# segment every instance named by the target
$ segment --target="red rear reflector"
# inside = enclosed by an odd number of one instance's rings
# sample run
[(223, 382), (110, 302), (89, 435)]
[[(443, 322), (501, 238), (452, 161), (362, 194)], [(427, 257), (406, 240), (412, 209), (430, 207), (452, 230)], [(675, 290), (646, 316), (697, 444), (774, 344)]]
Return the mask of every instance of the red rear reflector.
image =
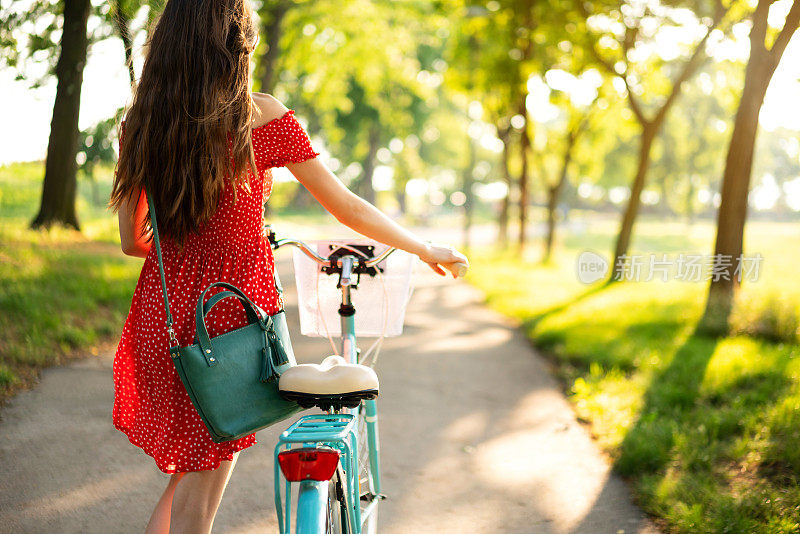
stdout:
[(298, 482), (304, 480), (326, 481), (331, 479), (339, 462), (339, 453), (336, 449), (299, 448), (280, 452), (278, 456), (279, 465), (286, 479), (291, 482)]

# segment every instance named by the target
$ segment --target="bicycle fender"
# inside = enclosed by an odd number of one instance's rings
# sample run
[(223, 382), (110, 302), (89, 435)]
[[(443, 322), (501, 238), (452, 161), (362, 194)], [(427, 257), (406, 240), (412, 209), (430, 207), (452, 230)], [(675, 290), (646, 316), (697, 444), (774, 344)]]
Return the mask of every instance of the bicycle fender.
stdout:
[(300, 483), (297, 504), (297, 509), (296, 534), (318, 534), (324, 532), (326, 527), (328, 489), (329, 481), (321, 481), (305, 480)]

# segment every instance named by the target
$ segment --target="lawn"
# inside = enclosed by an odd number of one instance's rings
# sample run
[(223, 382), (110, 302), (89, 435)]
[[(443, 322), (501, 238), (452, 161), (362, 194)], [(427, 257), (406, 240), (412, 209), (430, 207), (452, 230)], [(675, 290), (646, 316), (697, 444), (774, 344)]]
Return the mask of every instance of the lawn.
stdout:
[[(800, 349), (797, 332), (800, 303), (800, 282), (794, 277), (800, 254), (799, 224), (754, 222), (747, 227), (746, 255), (763, 254), (758, 280), (745, 282), (732, 319), (736, 335), (718, 339), (695, 334), (695, 326), (702, 313), (707, 283), (675, 280), (672, 272), (667, 282), (657, 280), (586, 286), (576, 279), (577, 254), (588, 249), (607, 254), (617, 222), (612, 219), (592, 219), (581, 222), (579, 213), (553, 262), (545, 266), (534, 259), (519, 261), (512, 253), (483, 249), (472, 252), (467, 280), (484, 290), (489, 304), (502, 313), (520, 319), (528, 336), (553, 362), (579, 418), (589, 424), (596, 439), (614, 460), (615, 469), (630, 481), (638, 503), (669, 532), (800, 532)], [(692, 225), (643, 220), (637, 227), (632, 254), (708, 254), (713, 244), (713, 225), (708, 221)]]

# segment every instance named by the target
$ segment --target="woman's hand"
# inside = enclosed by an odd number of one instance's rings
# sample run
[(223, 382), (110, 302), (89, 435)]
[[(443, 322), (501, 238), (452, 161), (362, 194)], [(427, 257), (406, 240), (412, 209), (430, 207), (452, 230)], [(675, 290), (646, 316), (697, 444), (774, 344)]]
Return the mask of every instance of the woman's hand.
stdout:
[(446, 272), (442, 266), (448, 269), (454, 278), (458, 277), (460, 272), (465, 273), (469, 265), (467, 258), (461, 253), (457, 251), (452, 247), (446, 245), (438, 244), (426, 240), (426, 249), (419, 255), (420, 259), (426, 263), (438, 274), (446, 277)]

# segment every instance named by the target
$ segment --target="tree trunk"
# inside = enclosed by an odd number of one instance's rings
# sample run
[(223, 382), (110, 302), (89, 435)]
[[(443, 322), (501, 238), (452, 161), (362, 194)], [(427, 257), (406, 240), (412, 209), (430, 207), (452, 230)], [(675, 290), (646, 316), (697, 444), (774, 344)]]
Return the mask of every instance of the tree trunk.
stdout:
[(136, 85), (135, 73), (132, 54), (133, 42), (130, 32), (130, 15), (124, 10), (122, 0), (116, 0), (114, 3), (114, 23), (117, 31), (124, 45), (125, 60), (129, 75), (129, 80), (132, 88)]
[(558, 190), (559, 189), (558, 184), (547, 188), (548, 201), (547, 204), (547, 232), (545, 236), (545, 249), (543, 257), (543, 263), (549, 262), (551, 258), (554, 239), (555, 237), (556, 215), (556, 211), (559, 193)]
[(740, 262), (743, 250), (743, 235), (747, 212), (747, 204), (759, 115), (768, 86), (785, 49), (800, 23), (800, 0), (795, 0), (785, 20), (784, 26), (769, 49), (765, 45), (769, 8), (772, 2), (768, 0), (759, 0), (753, 15), (750, 36), (750, 54), (746, 70), (744, 87), (735, 120), (722, 183), (721, 200), (718, 215), (713, 272), (704, 314), (698, 328), (708, 333), (728, 334), (728, 321), (742, 274)]
[(543, 261), (548, 262), (551, 257), (553, 245), (555, 237), (556, 219), (556, 211), (559, 199), (567, 180), (569, 166), (571, 162), (573, 154), (573, 150), (581, 130), (577, 132), (571, 132), (568, 134), (567, 143), (563, 157), (561, 170), (558, 182), (553, 186), (548, 188), (548, 201), (547, 232), (545, 240), (545, 251)]
[(508, 167), (508, 162), (510, 157), (509, 148), (511, 144), (511, 124), (504, 126), (496, 126), (497, 130), (497, 136), (503, 143), (503, 154), (500, 160), (500, 164), (502, 168), (503, 178), (506, 184), (506, 193), (500, 202), (500, 210), (497, 215), (497, 245), (499, 249), (504, 249), (508, 243), (508, 229), (509, 209), (511, 206), (511, 188), (513, 184), (513, 180), (511, 177), (511, 172)]
[(640, 204), (640, 196), (645, 184), (645, 180), (649, 166), (652, 145), (660, 124), (651, 122), (643, 124), (640, 142), (639, 158), (636, 175), (632, 186), (629, 200), (622, 221), (615, 248), (614, 259), (612, 265), (612, 275), (611, 279), (617, 281), (622, 279), (625, 271), (625, 267), (622, 261), (628, 250), (632, 233), (633, 226), (637, 216)]
[[(612, 269), (611, 281), (621, 280), (625, 272), (624, 265), (619, 264), (627, 253), (633, 226), (637, 216), (640, 205), (640, 196), (643, 189), (650, 161), (650, 153), (653, 141), (664, 122), (669, 111), (678, 98), (683, 84), (691, 78), (705, 59), (705, 46), (710, 36), (722, 19), (726, 11), (720, 3), (717, 9), (711, 25), (707, 27), (704, 36), (696, 46), (692, 55), (683, 65), (677, 77), (667, 98), (650, 120), (645, 117), (645, 112), (632, 91), (626, 76), (622, 77), (627, 89), (627, 96), (631, 109), (642, 127), (638, 168), (631, 190), (631, 195), (622, 222), (615, 248)], [(609, 63), (605, 63), (611, 73), (615, 73), (614, 67)]]
[(76, 154), (78, 150), (80, 98), (84, 67), (86, 62), (88, 40), (87, 35), (87, 22), (91, 5), (90, 0), (72, 0), (64, 3), (64, 19), (60, 53), (56, 68), (57, 90), (53, 111), (46, 163), (40, 211), (31, 223), (31, 228), (49, 228), (54, 222), (80, 230), (75, 210), (75, 203), (77, 187), (77, 173)]
[[(715, 269), (720, 279), (711, 281), (704, 315), (701, 321), (701, 328), (708, 333), (725, 334), (728, 330), (728, 319), (732, 309), (735, 290), (740, 286), (734, 271), (743, 250), (743, 235), (747, 212), (747, 204), (759, 115), (772, 74), (768, 62), (754, 53), (749, 60), (743, 92), (735, 119), (733, 131), (726, 160), (721, 191), (721, 203), (718, 211), (717, 230), (715, 245)], [(716, 258), (724, 258), (731, 261), (717, 262)]]
[(529, 198), (528, 189), (528, 153), (530, 148), (531, 142), (528, 130), (528, 125), (527, 110), (525, 105), (526, 95), (523, 97), (519, 112), (525, 119), (521, 131), (520, 153), (522, 165), (519, 183), (520, 190), (519, 207), (519, 236), (518, 243), (520, 256), (523, 254), (526, 240), (527, 206)]
[(501, 134), (501, 138), (503, 142), (502, 164), (503, 176), (507, 186), (507, 194), (502, 198), (500, 212), (498, 218), (498, 243), (501, 248), (505, 248), (508, 242), (509, 211), (510, 205), (510, 199), (513, 183), (509, 167), (509, 161), (510, 155), (509, 151), (510, 139), (510, 129), (506, 129)]
[(276, 82), (275, 76), (276, 66), (280, 51), (279, 43), (282, 33), (282, 23), (285, 16), (290, 7), (290, 3), (285, 1), (281, 1), (268, 8), (262, 10), (261, 18), (264, 22), (261, 30), (264, 38), (268, 40), (265, 52), (260, 59), (261, 67), (260, 88), (262, 93), (271, 94), (274, 90)]
[(407, 203), (405, 187), (395, 189), (395, 198), (398, 203), (400, 212), (403, 215), (407, 215)]

